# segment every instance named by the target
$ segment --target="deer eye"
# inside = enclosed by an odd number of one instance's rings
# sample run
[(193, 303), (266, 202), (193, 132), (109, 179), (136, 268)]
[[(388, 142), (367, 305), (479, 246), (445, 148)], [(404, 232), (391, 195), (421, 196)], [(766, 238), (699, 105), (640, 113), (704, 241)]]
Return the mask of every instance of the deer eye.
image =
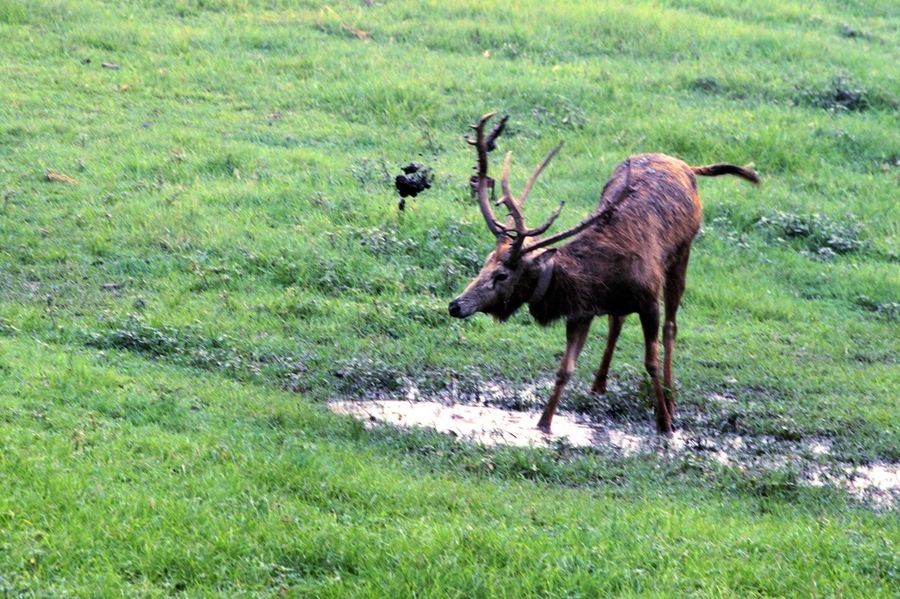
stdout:
[(509, 275), (507, 273), (501, 272), (494, 275), (494, 282), (497, 283), (501, 282), (507, 279)]

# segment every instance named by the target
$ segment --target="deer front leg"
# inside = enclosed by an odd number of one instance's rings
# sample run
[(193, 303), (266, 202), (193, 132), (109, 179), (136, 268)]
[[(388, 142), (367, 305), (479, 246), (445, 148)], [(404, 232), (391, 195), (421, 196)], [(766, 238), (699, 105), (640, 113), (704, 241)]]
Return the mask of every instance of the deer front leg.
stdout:
[(608, 318), (608, 333), (605, 348), (600, 367), (593, 382), (591, 390), (592, 392), (601, 394), (606, 392), (608, 372), (617, 341), (621, 332), (625, 318), (624, 316), (616, 316), (610, 315)]
[(583, 348), (590, 329), (591, 319), (583, 321), (568, 321), (566, 326), (567, 344), (563, 359), (557, 371), (555, 387), (539, 421), (537, 428), (547, 433), (551, 431), (551, 422), (557, 408), (563, 389), (571, 377), (578, 357)]
[(655, 398), (655, 414), (658, 433), (671, 438), (673, 434), (672, 418), (660, 379), (659, 372), (659, 343), (658, 339), (659, 327), (659, 306), (655, 304), (651, 307), (639, 313), (645, 340), (645, 367), (651, 379)]

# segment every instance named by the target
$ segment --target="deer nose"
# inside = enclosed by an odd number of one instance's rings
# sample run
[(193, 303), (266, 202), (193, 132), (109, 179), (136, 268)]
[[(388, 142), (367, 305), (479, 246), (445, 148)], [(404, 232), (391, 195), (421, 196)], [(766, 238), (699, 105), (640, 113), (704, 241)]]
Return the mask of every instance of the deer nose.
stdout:
[(457, 300), (454, 300), (450, 302), (448, 309), (451, 316), (456, 317), (460, 317), (462, 309)]

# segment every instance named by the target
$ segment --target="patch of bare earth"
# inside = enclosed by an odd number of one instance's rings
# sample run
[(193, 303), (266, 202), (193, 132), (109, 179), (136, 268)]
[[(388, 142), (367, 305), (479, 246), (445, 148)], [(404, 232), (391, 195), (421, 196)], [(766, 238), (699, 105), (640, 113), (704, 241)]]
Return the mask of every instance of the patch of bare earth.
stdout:
[(551, 435), (536, 429), (538, 414), (534, 412), (513, 411), (491, 406), (407, 399), (403, 400), (349, 401), (333, 401), (328, 405), (333, 412), (354, 416), (370, 426), (382, 423), (403, 427), (430, 428), (463, 440), (482, 444), (547, 447), (562, 442), (578, 447), (590, 447), (625, 457), (646, 453), (666, 455), (684, 455), (742, 469), (769, 469), (788, 468), (799, 473), (800, 479), (812, 486), (832, 485), (842, 487), (858, 498), (891, 509), (900, 497), (900, 465), (874, 462), (863, 466), (841, 462), (832, 453), (830, 443), (824, 439), (788, 441), (765, 437), (748, 438), (735, 434), (709, 434), (679, 431), (672, 439), (661, 438), (653, 432), (651, 422), (633, 426), (586, 423), (569, 414), (559, 413), (554, 417)]

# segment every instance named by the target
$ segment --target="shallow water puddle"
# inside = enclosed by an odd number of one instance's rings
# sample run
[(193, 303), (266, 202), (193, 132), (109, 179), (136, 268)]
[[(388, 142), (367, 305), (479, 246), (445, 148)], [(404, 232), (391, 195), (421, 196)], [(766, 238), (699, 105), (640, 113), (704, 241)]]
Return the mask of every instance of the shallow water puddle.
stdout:
[[(611, 426), (585, 424), (566, 414), (554, 415), (552, 434), (543, 433), (536, 428), (539, 413), (511, 411), (496, 407), (464, 404), (449, 405), (431, 401), (385, 400), (381, 401), (332, 401), (328, 406), (334, 413), (350, 415), (365, 421), (367, 425), (385, 423), (405, 427), (415, 426), (429, 428), (466, 440), (487, 445), (544, 446), (562, 442), (578, 447), (592, 447), (614, 451), (624, 457), (645, 452), (685, 454), (689, 452), (727, 466), (746, 467), (753, 465), (775, 468), (799, 464), (804, 481), (812, 486), (839, 485), (859, 498), (871, 500), (874, 504), (889, 508), (900, 498), (900, 465), (876, 463), (865, 466), (853, 466), (831, 460), (831, 449), (827, 442), (820, 440), (802, 442), (786, 450), (767, 439), (748, 440), (738, 435), (707, 436), (686, 434), (680, 431), (671, 439), (663, 439), (649, 431), (644, 435)], [(755, 459), (748, 456), (758, 452), (760, 444), (765, 447), (764, 457)], [(810, 457), (798, 462), (802, 454)]]
[(401, 426), (415, 426), (433, 428), (440, 432), (449, 433), (461, 438), (488, 445), (502, 444), (520, 446), (543, 445), (562, 439), (573, 445), (584, 447), (594, 445), (595, 428), (579, 423), (565, 415), (554, 416), (552, 434), (543, 433), (536, 428), (537, 415), (532, 413), (507, 411), (499, 408), (467, 405), (449, 405), (424, 401), (394, 401), (338, 401), (329, 403), (330, 409), (336, 413), (352, 415), (372, 423), (383, 422)]

